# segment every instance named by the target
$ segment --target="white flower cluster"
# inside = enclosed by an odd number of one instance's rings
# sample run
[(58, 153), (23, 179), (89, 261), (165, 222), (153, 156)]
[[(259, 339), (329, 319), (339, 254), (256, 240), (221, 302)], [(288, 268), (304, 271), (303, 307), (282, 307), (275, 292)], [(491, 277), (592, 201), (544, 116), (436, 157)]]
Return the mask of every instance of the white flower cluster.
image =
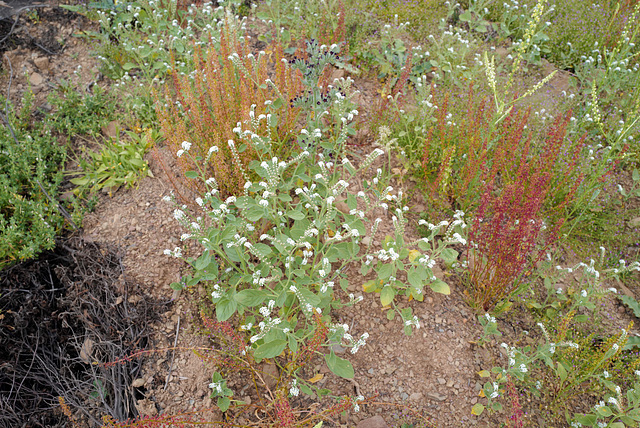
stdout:
[(320, 292), (324, 294), (325, 293), (331, 288), (332, 290), (334, 287), (334, 283), (333, 281), (329, 281), (327, 282), (322, 284), (320, 290)]
[(515, 359), (515, 353), (516, 349), (515, 347), (511, 347), (505, 343), (503, 341), (500, 346), (504, 348), (507, 352), (508, 360), (508, 367), (510, 368), (514, 366), (516, 362)]
[(413, 326), (417, 329), (421, 328), (420, 327), (420, 323), (419, 320), (417, 316), (413, 316), (413, 318), (408, 320), (405, 320), (404, 323), (405, 326)]
[(349, 324), (334, 324), (329, 327), (330, 333), (338, 333), (342, 337), (338, 340), (347, 342), (347, 346), (351, 346), (351, 353), (354, 354), (363, 346), (366, 344), (366, 340), (369, 338), (369, 334), (365, 332), (356, 340), (352, 335), (348, 333), (349, 329)]
[(180, 247), (175, 247), (175, 249), (173, 251), (169, 249), (165, 249), (164, 252), (165, 255), (170, 256), (177, 258), (181, 258), (182, 256), (182, 251)]
[[(572, 273), (582, 267), (585, 273), (586, 274), (595, 278), (595, 279), (599, 279), (601, 273), (594, 268), (595, 261), (591, 258), (589, 265), (582, 262), (578, 263), (574, 267), (564, 268), (560, 266), (556, 266), (556, 269), (560, 271), (565, 271), (568, 273)], [(585, 297), (587, 296), (582, 296)]]
[(209, 388), (214, 390), (218, 395), (222, 394), (223, 390), (223, 389), (222, 385), (223, 381), (219, 381), (217, 382), (213, 382), (209, 384)]
[[(263, 338), (270, 330), (279, 325), (283, 321), (279, 318), (271, 318), (270, 314), (275, 304), (275, 301), (270, 301), (267, 306), (261, 307), (259, 310), (260, 314), (264, 317), (266, 321), (261, 321), (258, 325), (261, 331), (250, 338), (250, 342), (253, 343)], [(251, 326), (247, 326), (247, 330), (252, 327)]]
[(378, 258), (379, 260), (384, 261), (390, 260), (393, 261), (397, 260), (399, 257), (399, 253), (392, 247), (391, 246), (388, 250), (382, 249), (381, 249), (374, 253)]
[(321, 313), (321, 308), (314, 308), (306, 299), (300, 291), (296, 286), (292, 285), (289, 289), (289, 291), (295, 294), (300, 304), (302, 311), (308, 315), (311, 315), (314, 311), (319, 314)]
[(295, 396), (297, 397), (299, 395), (300, 391), (297, 385), (297, 379), (292, 379), (290, 386), (289, 393), (290, 396)]
[(213, 287), (214, 289), (211, 295), (213, 299), (219, 299), (222, 297), (224, 293), (221, 287), (217, 284), (216, 283)]
[(484, 316), (488, 323), (493, 324), (495, 324), (497, 322), (495, 317), (492, 316), (488, 313), (487, 312)]

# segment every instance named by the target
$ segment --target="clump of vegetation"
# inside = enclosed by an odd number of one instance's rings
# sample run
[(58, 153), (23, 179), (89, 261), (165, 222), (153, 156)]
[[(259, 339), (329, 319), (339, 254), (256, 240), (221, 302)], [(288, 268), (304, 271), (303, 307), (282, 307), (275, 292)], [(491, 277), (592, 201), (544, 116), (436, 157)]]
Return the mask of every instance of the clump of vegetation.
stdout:
[[(100, 5), (101, 32), (90, 35), (101, 43), (97, 53), (105, 74), (116, 81), (112, 95), (97, 88), (84, 98), (66, 86), (52, 101), (57, 108), (48, 125), (70, 137), (80, 133), (98, 137), (101, 125), (114, 117), (104, 110), (128, 112), (126, 140), (111, 140), (81, 163), (83, 175), (72, 180), (81, 192), (132, 185), (151, 174), (143, 155), (155, 145), (165, 145), (179, 170), (174, 183), (174, 217), (183, 229), (182, 239), (201, 249), (195, 254), (178, 245), (164, 254), (185, 260), (189, 269), (173, 289), (203, 290), (201, 330), (222, 346), (213, 350), (195, 349), (211, 369), (211, 396), (231, 424), (259, 409), (273, 426), (318, 426), (337, 412), (358, 410), (365, 397), (341, 397), (316, 385), (306, 370), (316, 358), (338, 377), (350, 379), (356, 374), (350, 358), (337, 356), (336, 345), (357, 353), (369, 336), (335, 320), (334, 311), (356, 305), (362, 298), (350, 292), (346, 268), (355, 266), (364, 277), (361, 291), (376, 293), (386, 313), (408, 336), (422, 325), (413, 305), (430, 292), (451, 294), (451, 276), (464, 284), (468, 303), (477, 312), (483, 329), (478, 346), (504, 349), (508, 360), (478, 374), (487, 381), (473, 415), (509, 410), (510, 424), (521, 427), (533, 411), (554, 425), (619, 427), (640, 421), (639, 366), (628, 323), (616, 331), (598, 324), (596, 303), (613, 293), (603, 280), (624, 281), (637, 274), (638, 262), (627, 257), (638, 243), (630, 228), (637, 227), (640, 148), (640, 69), (637, 46), (640, 6), (617, 1), (594, 5), (570, 0), (430, 2), (313, 1), (271, 0), (254, 7), (234, 1), (185, 8), (182, 3), (151, 0)], [(21, 114), (9, 116), (0, 158), (5, 190), (0, 199), (1, 228), (7, 237), (0, 247), (0, 264), (37, 254), (19, 234), (31, 228), (37, 248), (47, 248), (64, 222), (55, 197), (61, 178), (53, 164), (65, 162), (63, 148), (46, 143), (47, 127), (29, 123), (28, 101)], [(496, 347), (500, 317), (521, 316), (531, 324), (526, 340), (515, 335)], [(410, 195), (424, 195), (423, 238), (408, 241)], [(195, 413), (128, 422), (106, 420), (109, 426), (187, 425), (196, 421)], [(241, 373), (252, 378), (259, 403), (240, 403), (227, 379)], [(297, 395), (333, 399), (324, 412), (302, 415)], [(571, 267), (551, 264), (572, 246), (585, 261)], [(364, 76), (374, 88), (362, 97), (347, 74)], [(264, 381), (261, 365), (278, 367), (276, 384)], [(572, 73), (542, 72), (545, 58)], [(246, 29), (255, 22), (262, 26), (258, 42), (250, 38)], [(386, 217), (394, 228), (387, 236), (377, 237)], [(622, 301), (635, 311), (639, 305), (627, 295)], [(553, 97), (553, 114), (543, 106)], [(170, 178), (177, 175), (161, 162)], [(437, 263), (447, 271), (438, 275)]]
[(1, 114), (3, 125), (0, 131), (0, 269), (16, 262), (37, 256), (41, 251), (54, 248), (56, 235), (64, 229), (65, 220), (61, 212), (62, 208), (57, 201), (60, 184), (63, 179), (63, 174), (59, 167), (66, 160), (66, 149), (55, 141), (50, 131), (41, 123), (31, 121), (33, 95), (29, 91), (25, 96), (21, 110), (16, 113), (5, 99), (0, 100), (8, 108)]

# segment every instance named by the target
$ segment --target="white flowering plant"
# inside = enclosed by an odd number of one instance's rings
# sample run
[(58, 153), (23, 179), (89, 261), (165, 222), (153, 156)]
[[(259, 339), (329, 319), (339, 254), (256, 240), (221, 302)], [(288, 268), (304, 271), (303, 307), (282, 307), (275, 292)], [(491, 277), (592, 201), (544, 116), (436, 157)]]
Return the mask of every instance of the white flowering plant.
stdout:
[[(619, 296), (617, 288), (605, 286), (605, 282), (616, 279), (623, 275), (640, 270), (640, 263), (636, 262), (627, 265), (624, 260), (620, 260), (617, 268), (602, 269), (606, 252), (605, 247), (600, 247), (601, 256), (597, 263), (592, 258), (588, 263), (580, 262), (570, 267), (553, 266), (551, 254), (547, 254), (547, 259), (542, 263), (540, 272), (546, 292), (546, 296), (537, 296), (533, 288), (529, 289), (523, 300), (525, 306), (536, 313), (538, 317), (543, 318), (549, 322), (554, 322), (569, 313), (581, 312), (574, 316), (574, 321), (582, 323), (586, 322), (590, 319), (585, 310), (593, 311), (597, 309), (596, 303), (609, 295), (614, 294), (624, 302), (623, 296)], [(571, 283), (570, 286), (559, 285)]]
[(612, 382), (602, 379), (599, 380), (608, 391), (604, 396), (604, 400), (600, 401), (590, 409), (590, 412), (576, 414), (571, 418), (570, 425), (573, 428), (590, 427), (601, 428), (599, 427), (618, 428), (637, 426), (640, 422), (640, 371), (635, 370), (634, 379), (625, 394), (620, 386)]
[[(250, 162), (247, 172), (239, 161), (235, 165), (246, 179), (243, 195), (221, 198), (216, 180), (195, 171), (189, 172), (187, 178), (203, 180), (208, 192), (195, 200), (200, 213), (192, 215), (185, 205), (176, 208), (173, 215), (185, 229), (182, 240), (197, 240), (204, 250), (198, 258), (185, 258), (194, 270), (179, 283), (171, 284), (177, 289), (202, 283), (208, 288), (218, 321), (225, 321), (237, 315), (250, 341), (249, 351), (257, 361), (279, 356), (286, 350), (291, 357), (300, 352), (303, 344), (313, 337), (320, 320), (328, 327), (327, 342), (344, 344), (354, 353), (366, 342), (366, 333), (356, 339), (341, 326), (332, 326), (329, 309), (357, 303), (360, 299), (350, 294), (345, 301), (336, 291), (339, 285), (344, 291), (349, 286), (343, 270), (349, 263), (359, 259), (361, 239), (366, 236), (366, 213), (385, 205), (381, 192), (375, 199), (363, 193), (354, 194), (348, 191), (349, 181), (368, 168), (382, 152), (378, 149), (365, 158), (357, 169), (346, 156), (333, 161), (342, 150), (338, 143), (331, 152), (333, 159), (319, 152), (313, 159), (309, 151), (303, 150), (291, 159), (281, 160), (273, 156), (271, 140), (252, 131), (243, 131), (241, 123), (234, 131), (240, 139), (249, 138), (259, 143), (255, 145), (259, 155), (268, 160)], [(330, 369), (342, 377), (353, 377), (353, 369), (350, 363), (331, 352), (325, 359)], [(346, 111), (344, 120), (338, 121), (338, 135), (344, 134), (354, 116)], [(315, 150), (321, 147), (322, 134), (313, 132), (309, 137)], [(179, 156), (191, 156), (189, 142), (183, 142)], [(182, 248), (164, 251), (168, 255), (182, 258)], [(235, 142), (231, 140), (227, 143), (233, 152), (237, 151)]]
[(229, 407), (231, 403), (231, 399), (230, 398), (233, 394), (232, 390), (226, 386), (226, 381), (220, 373), (216, 371), (212, 375), (212, 381), (209, 385), (209, 387), (212, 391), (210, 395), (211, 398), (217, 398), (217, 404), (221, 411), (226, 411)]
[(482, 337), (478, 341), (478, 346), (483, 346), (490, 341), (491, 336), (495, 336), (499, 337), (503, 334), (498, 330), (497, 319), (488, 313), (483, 314), (485, 315), (478, 315), (478, 320), (483, 329)]
[[(174, 216), (188, 231), (182, 238), (197, 240), (205, 251), (196, 259), (186, 259), (194, 268), (193, 274), (185, 277), (183, 284), (191, 287), (201, 282), (208, 284), (218, 321), (225, 321), (237, 314), (243, 322), (241, 328), (249, 334), (254, 358), (260, 359), (277, 357), (286, 349), (293, 353), (299, 352), (300, 344), (311, 336), (316, 325), (314, 314), (322, 315), (325, 322), (330, 322), (328, 312), (329, 308), (356, 303), (355, 297), (343, 304), (334, 294), (334, 288), (339, 285), (346, 289), (347, 284), (342, 271), (346, 264), (358, 256), (360, 237), (365, 234), (362, 212), (344, 213), (337, 209), (338, 198), (344, 197), (349, 183), (341, 178), (344, 174), (355, 173), (355, 168), (347, 161), (338, 163), (321, 160), (309, 168), (304, 164), (310, 153), (304, 150), (290, 161), (275, 159), (250, 164), (258, 182), (246, 182), (243, 195), (219, 199), (216, 180), (202, 178), (209, 191), (196, 201), (207, 217), (192, 217), (184, 207), (175, 210)], [(346, 202), (355, 208), (356, 201), (352, 194)], [(182, 256), (178, 248), (166, 254)], [(378, 155), (374, 152), (368, 159), (369, 164)]]
[[(483, 370), (478, 373), (482, 378), (491, 378), (483, 386), (482, 394), (487, 400), (487, 404), (477, 403), (472, 412), (480, 415), (486, 407), (494, 412), (502, 408), (502, 396), (508, 389), (507, 384), (512, 381), (529, 394), (548, 403), (551, 415), (566, 415), (567, 422), (581, 423), (585, 426), (600, 426), (583, 424), (601, 417), (614, 422), (613, 414), (631, 417), (637, 415), (638, 404), (633, 392), (627, 394), (627, 400), (622, 400), (618, 385), (627, 385), (629, 380), (640, 364), (640, 359), (633, 353), (627, 350), (628, 334), (632, 325), (606, 338), (598, 345), (594, 345), (595, 333), (585, 335), (577, 327), (577, 321), (581, 320), (575, 309), (568, 312), (558, 312), (554, 320), (548, 324), (537, 322), (536, 327), (543, 333), (539, 343), (522, 347), (511, 346), (506, 343), (499, 344), (507, 360), (505, 365), (493, 367), (491, 371)], [(602, 410), (595, 409), (593, 413), (572, 415), (568, 410), (575, 412), (574, 399), (579, 398), (587, 401), (604, 395), (616, 407)], [(495, 318), (485, 314), (481, 323), (485, 331), (483, 337), (498, 333)], [(582, 305), (570, 307), (588, 310), (584, 299), (593, 299), (593, 293), (579, 292)], [(622, 408), (627, 402), (632, 407)], [(614, 391), (618, 395), (612, 395), (607, 391)], [(560, 297), (564, 293), (553, 293)]]
[(154, 79), (162, 80), (166, 73), (175, 68), (180, 72), (190, 72), (194, 69), (191, 63), (195, 47), (199, 45), (206, 46), (210, 40), (219, 40), (221, 26), (227, 12), (233, 8), (237, 9), (242, 2), (235, 0), (222, 1), (215, 4), (208, 2), (199, 7), (192, 5), (182, 11), (178, 1), (143, 0), (116, 4), (97, 11), (101, 31), (88, 34), (99, 42), (97, 57), (102, 63), (104, 73), (111, 78), (127, 81), (139, 75), (150, 81)]
[[(395, 232), (394, 236), (386, 236), (381, 244), (382, 248), (369, 254), (369, 250), (362, 260), (361, 273), (366, 276), (372, 270), (376, 272), (376, 279), (369, 280), (362, 286), (365, 292), (380, 292), (380, 301), (383, 307), (389, 306), (394, 309), (387, 312), (387, 316), (391, 321), (397, 312), (403, 320), (405, 334), (410, 335), (413, 327), (420, 328), (418, 317), (413, 316), (411, 308), (400, 309), (395, 301), (396, 296), (402, 295), (409, 299), (424, 301), (424, 288), (427, 284), (432, 291), (446, 295), (450, 294), (450, 287), (441, 279), (435, 276), (433, 270), (438, 260), (442, 259), (448, 267), (457, 261), (458, 253), (450, 246), (457, 243), (466, 244), (465, 240), (460, 233), (466, 225), (463, 219), (464, 213), (460, 211), (456, 212), (453, 222), (444, 221), (435, 225), (420, 219), (419, 224), (428, 226), (430, 232), (429, 236), (406, 244), (404, 230), (406, 220), (403, 213), (409, 210), (407, 206), (391, 210)], [(388, 193), (393, 189), (387, 188), (385, 194), (376, 193), (379, 200), (402, 201), (402, 192), (395, 195)], [(375, 236), (380, 219), (377, 219), (372, 227), (371, 235)], [(444, 239), (437, 239), (438, 235), (444, 233)], [(399, 276), (406, 274), (406, 281)], [(385, 202), (382, 207), (387, 207)]]

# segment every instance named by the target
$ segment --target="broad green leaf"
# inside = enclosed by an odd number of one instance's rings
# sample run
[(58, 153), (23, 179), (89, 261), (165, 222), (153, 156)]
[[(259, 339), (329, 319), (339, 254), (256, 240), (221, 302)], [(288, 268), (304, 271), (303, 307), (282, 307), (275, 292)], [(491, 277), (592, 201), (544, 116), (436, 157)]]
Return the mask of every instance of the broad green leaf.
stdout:
[(72, 179), (69, 181), (73, 184), (80, 186), (88, 184), (91, 180), (88, 176), (84, 176), (86, 177), (81, 177)]
[(205, 250), (203, 254), (196, 260), (195, 265), (195, 269), (200, 271), (203, 270), (210, 264), (211, 260), (211, 256), (208, 250)]
[(574, 321), (577, 322), (584, 322), (588, 321), (589, 318), (588, 315), (582, 314), (581, 315), (577, 315), (574, 317)]
[(306, 287), (299, 287), (299, 292), (302, 296), (303, 301), (315, 307), (319, 306), (320, 300), (321, 300), (319, 296), (314, 293)]
[(624, 295), (621, 295), (617, 297), (627, 306), (633, 311), (635, 316), (639, 318), (640, 318), (640, 306), (637, 300), (632, 297)]
[(329, 355), (325, 355), (325, 360), (329, 369), (338, 376), (348, 379), (352, 379), (354, 376), (354, 370), (352, 365), (349, 361), (336, 356), (332, 350)]
[(240, 263), (241, 261), (239, 253), (237, 247), (233, 247), (229, 248), (225, 245), (224, 244), (223, 249), (223, 250), (229, 259), (234, 262)]
[(242, 197), (238, 197), (235, 203), (236, 206), (243, 209), (248, 207), (251, 200), (252, 199), (247, 196), (240, 196)]
[(256, 348), (254, 352), (254, 357), (257, 359), (263, 359), (274, 358), (281, 354), (287, 345), (287, 341), (279, 339), (264, 343)]
[(472, 408), (471, 412), (473, 415), (480, 416), (483, 412), (485, 410), (485, 406), (484, 405), (480, 403), (476, 403)]
[(260, 253), (266, 256), (272, 253), (271, 247), (268, 246), (268, 245), (258, 242), (259, 243), (255, 243), (254, 246), (258, 251)]
[(225, 321), (231, 317), (236, 311), (237, 307), (236, 301), (228, 298), (229, 297), (225, 297), (216, 303), (216, 317), (219, 322)]
[(263, 217), (264, 213), (264, 209), (256, 207), (252, 207), (244, 212), (244, 215), (249, 221), (254, 222), (259, 220)]
[(380, 299), (382, 306), (386, 306), (390, 305), (394, 298), (396, 293), (394, 289), (390, 286), (385, 286), (381, 291), (380, 295)]
[(466, 11), (460, 15), (459, 18), (461, 21), (465, 22), (469, 22), (473, 20), (473, 17), (470, 11)]
[(408, 280), (410, 284), (414, 287), (419, 288), (424, 284), (419, 271), (415, 269), (411, 269), (408, 273)]
[(604, 417), (608, 417), (612, 416), (613, 413), (612, 412), (608, 406), (603, 406), (598, 408), (597, 412), (600, 416)]
[(638, 347), (640, 348), (640, 337), (636, 336), (630, 336), (627, 340), (627, 344), (621, 349), (624, 351)]
[(483, 378), (490, 377), (490, 372), (486, 370), (480, 370), (482, 371), (478, 372), (478, 375)]
[(430, 287), (434, 292), (446, 295), (450, 295), (450, 288), (445, 282), (440, 280), (437, 280), (430, 284)]
[(296, 338), (293, 334), (288, 334), (287, 338), (288, 340), (289, 348), (293, 353), (297, 353), (298, 349), (298, 342)]
[(376, 291), (376, 290), (380, 284), (380, 282), (381, 281), (373, 279), (375, 280), (370, 280), (364, 283), (363, 286), (363, 291), (368, 293)]
[(388, 278), (392, 275), (393, 271), (393, 266), (390, 264), (385, 264), (381, 266), (381, 267), (378, 271), (378, 277), (383, 280)]
[(580, 415), (576, 415), (575, 417), (577, 421), (578, 422), (585, 426), (593, 426), (597, 420), (597, 416), (595, 415), (589, 414), (587, 415), (584, 414)]
[(217, 404), (220, 410), (223, 412), (227, 411), (230, 405), (230, 399), (227, 397), (219, 397), (217, 400)]
[(144, 164), (143, 160), (135, 158), (131, 158), (130, 160), (129, 158), (129, 162), (135, 166), (141, 168)]
[(627, 416), (635, 421), (640, 421), (640, 409), (636, 409), (638, 408), (634, 409), (630, 409), (627, 413), (626, 416)]
[(186, 178), (192, 179), (196, 179), (198, 176), (197, 172), (193, 171), (186, 171), (184, 174)]
[(458, 252), (450, 248), (446, 248), (441, 252), (441, 257), (447, 266), (450, 267), (455, 261), (456, 263), (459, 254)]
[(301, 220), (306, 217), (305, 216), (302, 212), (295, 210), (290, 210), (292, 211), (288, 211), (287, 214), (291, 219), (297, 220)]
[(409, 254), (409, 261), (412, 262), (422, 254), (417, 250), (410, 250), (408, 256)]
[(234, 296), (234, 300), (241, 305), (248, 307), (253, 307), (261, 304), (267, 297), (267, 292), (264, 290), (250, 289), (246, 289), (239, 292)]
[(567, 377), (567, 372), (563, 365), (559, 361), (557, 364), (557, 373), (560, 378), (560, 379), (563, 384)]

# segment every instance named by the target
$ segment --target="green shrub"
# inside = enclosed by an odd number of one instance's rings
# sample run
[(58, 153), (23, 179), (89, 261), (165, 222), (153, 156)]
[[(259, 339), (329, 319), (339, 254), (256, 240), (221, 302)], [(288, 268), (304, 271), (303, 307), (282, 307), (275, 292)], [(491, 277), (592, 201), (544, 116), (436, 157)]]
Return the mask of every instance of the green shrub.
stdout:
[(47, 117), (47, 121), (51, 128), (69, 137), (79, 134), (95, 136), (99, 135), (102, 127), (106, 125), (115, 118), (115, 98), (108, 92), (95, 84), (91, 93), (84, 95), (68, 82), (60, 84), (56, 91), (49, 96), (48, 101), (55, 109), (54, 113)]
[(55, 200), (63, 176), (59, 167), (64, 164), (66, 153), (65, 148), (57, 144), (45, 127), (39, 123), (30, 124), (32, 94), (28, 93), (23, 102), (23, 108), (17, 115), (11, 112), (5, 118), (8, 122), (0, 130), (0, 269), (13, 262), (33, 257), (44, 250), (53, 248), (56, 234), (63, 226), (63, 219), (57, 209), (57, 203), (51, 201), (45, 193)]

